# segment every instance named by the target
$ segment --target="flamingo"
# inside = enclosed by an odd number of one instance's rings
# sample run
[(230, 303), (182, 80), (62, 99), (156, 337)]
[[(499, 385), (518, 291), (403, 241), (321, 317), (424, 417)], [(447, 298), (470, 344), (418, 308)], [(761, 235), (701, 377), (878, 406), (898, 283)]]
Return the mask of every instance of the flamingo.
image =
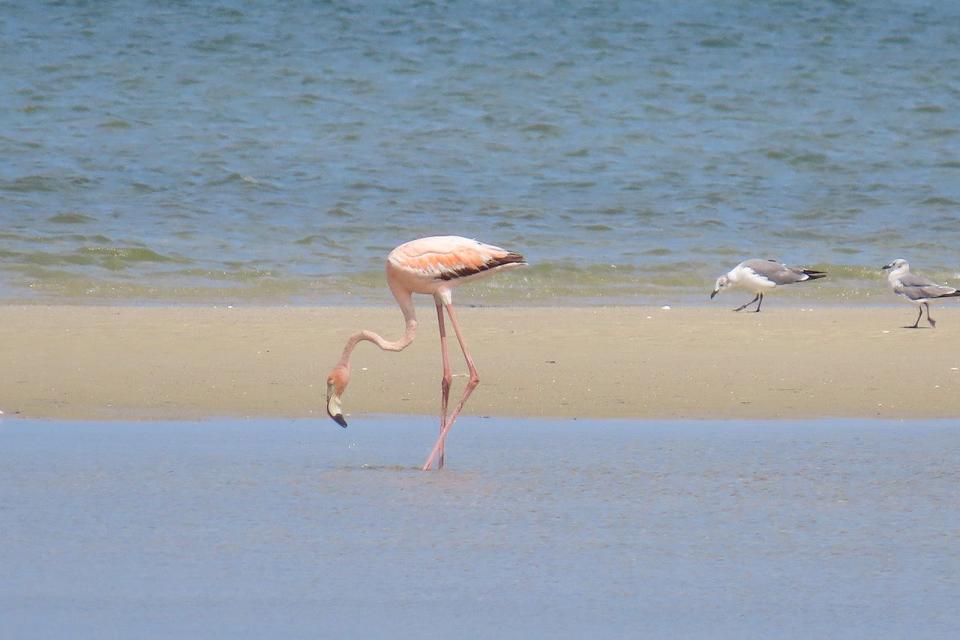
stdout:
[[(436, 459), (438, 470), (443, 468), (445, 438), (469, 397), (480, 381), (476, 367), (467, 347), (452, 302), (452, 289), (460, 284), (527, 264), (522, 255), (460, 236), (436, 236), (417, 239), (402, 244), (389, 253), (386, 263), (387, 283), (403, 314), (405, 329), (403, 336), (395, 341), (390, 341), (369, 330), (358, 331), (348, 339), (340, 359), (327, 378), (327, 413), (334, 421), (346, 428), (341, 399), (350, 379), (350, 356), (359, 341), (369, 341), (386, 351), (401, 351), (411, 344), (415, 338), (417, 323), (412, 293), (432, 295), (435, 302), (438, 320), (443, 372), (441, 383), (440, 435), (421, 470), (429, 470)], [(469, 371), (469, 380), (457, 407), (448, 416), (448, 402), (452, 375), (447, 346), (444, 318), (444, 308), (448, 314)]]

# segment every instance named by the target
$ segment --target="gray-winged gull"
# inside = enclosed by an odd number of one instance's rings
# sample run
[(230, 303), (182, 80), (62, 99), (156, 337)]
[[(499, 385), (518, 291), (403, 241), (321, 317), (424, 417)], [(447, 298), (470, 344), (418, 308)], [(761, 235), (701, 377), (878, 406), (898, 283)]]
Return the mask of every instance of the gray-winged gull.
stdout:
[(933, 283), (927, 279), (911, 273), (909, 263), (903, 259), (897, 259), (881, 268), (890, 271), (887, 275), (889, 283), (895, 293), (901, 295), (919, 307), (919, 313), (915, 324), (906, 328), (918, 328), (919, 322), (923, 314), (923, 308), (927, 308), (927, 317), (929, 325), (935, 328), (936, 322), (930, 316), (929, 303), (939, 299), (960, 296), (958, 289)]
[(825, 272), (808, 269), (791, 267), (774, 260), (750, 259), (742, 262), (724, 275), (717, 279), (714, 290), (711, 294), (711, 300), (722, 288), (733, 287), (740, 287), (756, 294), (753, 300), (733, 310), (740, 311), (757, 301), (756, 313), (760, 311), (764, 295), (778, 286), (818, 279), (826, 276)]

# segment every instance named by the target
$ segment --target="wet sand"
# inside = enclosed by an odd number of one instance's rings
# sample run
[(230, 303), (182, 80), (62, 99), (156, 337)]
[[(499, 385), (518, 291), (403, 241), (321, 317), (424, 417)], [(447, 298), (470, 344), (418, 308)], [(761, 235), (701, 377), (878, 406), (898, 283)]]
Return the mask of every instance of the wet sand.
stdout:
[[(801, 309), (771, 298), (761, 314), (730, 312), (740, 298), (729, 296), (713, 306), (686, 308), (462, 308), (460, 318), (483, 380), (467, 406), (467, 415), (578, 417), (685, 418), (797, 418), (820, 417), (939, 418), (960, 416), (960, 309), (946, 303), (935, 308), (938, 329), (906, 330), (916, 314), (911, 306)], [(0, 308), (0, 408), (8, 416), (84, 419), (187, 419), (222, 416), (307, 417), (324, 415), (325, 378), (352, 330), (366, 327), (393, 339), (401, 334), (402, 321), (396, 308), (4, 306)], [(369, 414), (434, 414), (439, 404), (440, 359), (434, 308), (421, 305), (419, 338), (403, 353), (386, 353), (365, 342), (354, 353), (352, 382), (343, 400), (348, 417)], [(455, 398), (465, 382), (463, 362), (451, 339)]]

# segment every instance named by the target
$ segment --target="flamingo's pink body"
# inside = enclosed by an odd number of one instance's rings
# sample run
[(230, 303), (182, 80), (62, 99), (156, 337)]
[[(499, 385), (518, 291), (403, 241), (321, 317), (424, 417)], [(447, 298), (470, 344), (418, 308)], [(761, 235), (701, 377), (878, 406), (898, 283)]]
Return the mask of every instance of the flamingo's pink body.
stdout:
[[(327, 379), (327, 412), (341, 426), (347, 427), (341, 409), (341, 397), (350, 379), (350, 355), (360, 341), (371, 341), (383, 350), (401, 351), (414, 340), (417, 323), (412, 297), (413, 293), (432, 295), (435, 300), (438, 318), (443, 368), (441, 387), (440, 434), (422, 469), (429, 469), (436, 458), (438, 468), (442, 468), (444, 443), (447, 434), (479, 380), (476, 368), (464, 341), (452, 303), (452, 289), (464, 282), (526, 264), (522, 255), (460, 236), (439, 236), (417, 239), (398, 246), (388, 255), (386, 267), (388, 285), (402, 311), (405, 323), (405, 333), (398, 341), (388, 341), (372, 331), (360, 331), (349, 338), (339, 361)], [(447, 347), (444, 317), (444, 308), (448, 314), (467, 364), (470, 377), (461, 399), (454, 411), (448, 415), (449, 388), (452, 377)]]

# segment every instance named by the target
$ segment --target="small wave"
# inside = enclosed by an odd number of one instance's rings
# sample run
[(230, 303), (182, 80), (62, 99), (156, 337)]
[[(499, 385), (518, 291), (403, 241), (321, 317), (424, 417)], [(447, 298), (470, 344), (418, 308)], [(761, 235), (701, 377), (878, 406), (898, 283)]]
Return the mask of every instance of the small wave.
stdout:
[(727, 34), (727, 35), (708, 37), (700, 40), (698, 44), (702, 47), (707, 48), (732, 48), (739, 47), (743, 39), (743, 34)]
[(739, 111), (742, 107), (732, 104), (717, 102), (711, 103), (711, 108), (716, 111), (726, 113)]
[(121, 258), (132, 261), (165, 262), (173, 262), (173, 259), (158, 253), (152, 250), (143, 248), (125, 248), (103, 247), (83, 247), (80, 252), (97, 255), (103, 255)]
[(152, 185), (139, 181), (135, 181), (131, 183), (132, 188), (140, 193), (154, 193), (159, 192), (164, 190), (164, 188)]
[(306, 246), (317, 244), (319, 244), (328, 249), (339, 251), (344, 251), (348, 249), (336, 241), (329, 235), (325, 234), (312, 234), (298, 239), (294, 240), (294, 244)]
[(243, 283), (252, 283), (269, 279), (274, 280), (283, 279), (282, 275), (272, 270), (252, 269), (235, 269), (231, 270), (221, 269), (185, 269), (167, 272), (163, 277), (173, 277), (182, 276), (201, 280), (224, 281)]
[(208, 186), (240, 185), (264, 190), (277, 191), (278, 189), (275, 185), (255, 177), (234, 172), (227, 175), (221, 178), (214, 179), (207, 182)]
[(839, 220), (845, 220), (854, 218), (856, 214), (849, 211), (840, 211), (817, 209), (802, 211), (795, 213), (790, 217), (795, 221), (800, 221), (821, 222)]
[(562, 128), (558, 126), (547, 123), (534, 123), (521, 127), (521, 131), (528, 133), (540, 134), (540, 135), (548, 137), (559, 137), (562, 133)]
[(918, 105), (911, 110), (917, 113), (928, 113), (937, 114), (946, 112), (946, 108), (942, 106), (938, 105), (930, 104), (926, 104), (922, 105)]
[(50, 222), (57, 224), (84, 224), (97, 221), (92, 217), (79, 213), (65, 213), (52, 216), (47, 219)]
[(353, 217), (353, 213), (343, 206), (338, 205), (331, 208), (327, 210), (327, 215), (331, 217), (344, 218), (348, 218)]
[(879, 42), (882, 44), (909, 44), (912, 42), (912, 38), (909, 36), (896, 34), (898, 35), (891, 35), (881, 38)]
[(114, 270), (121, 269), (132, 263), (190, 263), (189, 259), (181, 257), (173, 257), (164, 255), (147, 248), (133, 247), (110, 247), (94, 246), (81, 248), (78, 253), (82, 256), (88, 256), (95, 257), (101, 266)]
[(220, 17), (226, 18), (232, 21), (239, 21), (246, 17), (246, 15), (242, 10), (231, 7), (217, 7), (213, 10), (213, 14)]
[(586, 225), (581, 225), (580, 229), (581, 228), (587, 231), (602, 232), (611, 231), (615, 228), (605, 224), (588, 224)]
[(824, 271), (828, 274), (827, 280), (834, 282), (839, 280), (848, 281), (852, 280), (873, 281), (880, 282), (883, 278), (883, 273), (880, 269), (881, 264), (875, 267), (860, 265), (856, 265), (829, 263), (802, 265), (808, 268), (815, 268)]
[(549, 181), (544, 183), (545, 186), (552, 187), (562, 187), (572, 189), (589, 189), (598, 185), (595, 181), (585, 180), (569, 180), (567, 181)]
[(771, 235), (775, 237), (791, 240), (801, 240), (822, 241), (827, 242), (834, 239), (830, 233), (824, 231), (820, 231), (812, 228), (800, 228), (792, 227), (773, 231)]
[(698, 223), (701, 228), (707, 227), (720, 228), (727, 228), (727, 223), (721, 220), (715, 219), (705, 219)]
[(69, 176), (65, 178), (43, 175), (28, 175), (9, 181), (0, 181), (0, 190), (25, 193), (34, 192), (56, 192), (71, 187), (86, 187), (94, 182), (82, 176)]
[(103, 129), (129, 129), (134, 126), (126, 120), (118, 119), (112, 119), (107, 121), (100, 124), (99, 127)]
[(828, 162), (828, 158), (825, 154), (813, 152), (803, 153), (792, 156), (788, 161), (790, 165), (797, 167), (810, 165), (817, 166), (823, 165)]
[(261, 302), (302, 300), (311, 293), (311, 284), (304, 279), (259, 277), (249, 274), (236, 278), (226, 278), (219, 284), (197, 273), (195, 279), (185, 274), (156, 274), (147, 278), (139, 276), (134, 279), (126, 279), (121, 276), (107, 277), (96, 277), (89, 274), (55, 269), (37, 265), (0, 265), (0, 271), (18, 273), (26, 292), (42, 299), (78, 300), (88, 303), (119, 301), (130, 302), (167, 302), (208, 303), (244, 301)]
[(361, 191), (378, 191), (386, 193), (402, 193), (406, 192), (406, 188), (390, 187), (379, 183), (367, 181), (356, 181), (346, 185), (349, 189)]
[(96, 265), (98, 261), (94, 257), (71, 253), (59, 253), (44, 251), (5, 251), (0, 251), (0, 258), (15, 265), (22, 265), (26, 267), (35, 266), (81, 266)]
[(960, 206), (960, 202), (951, 198), (942, 196), (932, 196), (920, 201), (920, 204), (925, 205), (930, 205), (949, 206), (953, 207)]
[(211, 53), (225, 51), (242, 42), (240, 36), (236, 34), (228, 34), (224, 36), (216, 38), (207, 38), (198, 40), (189, 45), (193, 48), (203, 53)]

